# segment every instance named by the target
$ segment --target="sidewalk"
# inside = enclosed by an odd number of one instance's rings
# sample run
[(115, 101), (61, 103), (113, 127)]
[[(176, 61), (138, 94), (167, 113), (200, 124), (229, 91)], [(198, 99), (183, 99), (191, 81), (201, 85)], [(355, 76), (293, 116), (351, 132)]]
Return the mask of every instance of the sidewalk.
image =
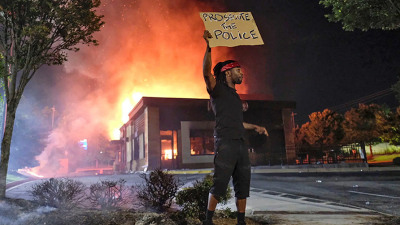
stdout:
[[(247, 204), (246, 217), (258, 217), (267, 222), (274, 224), (301, 225), (322, 225), (355, 224), (384, 224), (382, 218), (386, 216), (380, 213), (367, 209), (312, 198), (253, 188), (251, 190), (250, 196), (247, 200)], [(219, 205), (218, 209), (232, 208), (232, 210), (236, 210), (235, 200), (231, 199), (226, 205)]]
[[(257, 217), (258, 219), (270, 224), (301, 225), (324, 225), (363, 224), (386, 224), (389, 215), (386, 215), (372, 210), (328, 201), (301, 196), (254, 188), (251, 188), (250, 196), (247, 200), (247, 204), (246, 217)], [(252, 168), (252, 173), (277, 174), (320, 173), (327, 173), (366, 172), (387, 172), (400, 171), (400, 167), (339, 167), (325, 167), (321, 166), (295, 166), (273, 167), (263, 166)], [(179, 174), (195, 174), (212, 173), (213, 169), (209, 169), (169, 171), (170, 173)], [(233, 211), (236, 210), (235, 200), (231, 199), (226, 205), (218, 205), (218, 210), (229, 208)]]

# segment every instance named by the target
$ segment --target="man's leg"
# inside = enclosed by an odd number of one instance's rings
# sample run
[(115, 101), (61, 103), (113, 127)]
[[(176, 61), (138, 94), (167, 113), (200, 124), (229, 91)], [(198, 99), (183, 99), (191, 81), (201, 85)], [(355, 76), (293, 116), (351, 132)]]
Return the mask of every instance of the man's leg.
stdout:
[(242, 199), (240, 199), (236, 198), (236, 202), (237, 210), (239, 213), (245, 213), (246, 207), (246, 198)]
[(211, 211), (215, 211), (218, 201), (216, 197), (213, 194), (209, 193), (208, 204), (208, 205), (207, 209)]
[(209, 193), (208, 203), (206, 215), (206, 220), (202, 223), (205, 224), (213, 224), (212, 221), (213, 216), (218, 202), (218, 200), (213, 194)]
[(245, 215), (247, 196), (249, 198), (251, 169), (250, 162), (247, 149), (243, 141), (239, 144), (240, 148), (238, 154), (239, 155), (238, 162), (234, 170), (233, 175), (233, 183), (235, 192), (237, 211), (237, 220), (239, 225), (245, 224)]
[(219, 197), (225, 195), (228, 184), (234, 168), (235, 163), (235, 159), (230, 152), (232, 143), (230, 141), (223, 143), (223, 141), (219, 140), (215, 147), (216, 151), (214, 162), (214, 169), (213, 184), (209, 193), (207, 209), (206, 215), (206, 219), (203, 224), (212, 224), (212, 218), (218, 202), (219, 202)]
[(245, 218), (246, 202), (246, 198), (242, 199), (236, 198), (237, 214), (237, 220), (238, 224), (245, 224)]

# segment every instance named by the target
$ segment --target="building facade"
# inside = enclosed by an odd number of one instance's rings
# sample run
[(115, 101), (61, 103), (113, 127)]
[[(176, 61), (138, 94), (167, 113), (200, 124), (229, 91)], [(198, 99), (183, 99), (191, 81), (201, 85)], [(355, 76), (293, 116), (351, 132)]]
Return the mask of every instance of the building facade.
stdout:
[[(120, 135), (118, 158), (114, 167), (120, 172), (126, 172), (152, 170), (157, 168), (166, 169), (180, 169), (209, 168), (213, 167), (214, 151), (214, 144), (213, 131), (215, 123), (213, 113), (208, 99), (165, 98), (143, 97), (129, 114), (129, 121), (120, 128)], [(250, 100), (241, 95), (243, 101), (244, 121), (267, 127), (270, 137), (257, 134), (255, 131), (246, 131), (246, 139), (252, 165), (295, 164), (296, 154), (294, 146), (293, 117), (294, 102), (283, 101)]]

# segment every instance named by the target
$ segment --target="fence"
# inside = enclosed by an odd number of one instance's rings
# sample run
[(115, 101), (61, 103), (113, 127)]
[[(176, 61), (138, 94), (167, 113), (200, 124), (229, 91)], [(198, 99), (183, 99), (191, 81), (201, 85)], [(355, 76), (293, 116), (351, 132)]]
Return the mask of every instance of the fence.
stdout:
[(327, 164), (350, 163), (360, 163), (364, 162), (363, 155), (359, 150), (361, 146), (355, 145), (341, 146), (331, 146), (322, 148), (320, 147), (315, 147), (309, 146), (296, 149), (297, 155), (296, 164)]

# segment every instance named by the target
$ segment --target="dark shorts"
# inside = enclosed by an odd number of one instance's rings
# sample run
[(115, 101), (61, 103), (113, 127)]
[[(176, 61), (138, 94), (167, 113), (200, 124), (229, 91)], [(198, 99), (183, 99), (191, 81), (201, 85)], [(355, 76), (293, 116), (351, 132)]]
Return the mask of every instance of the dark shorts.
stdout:
[(231, 177), (232, 177), (235, 194), (235, 198), (242, 199), (249, 197), (250, 180), (251, 172), (251, 167), (249, 158), (248, 151), (243, 140), (241, 139), (226, 139), (216, 138), (215, 141), (214, 172), (213, 181), (213, 186), (209, 192), (218, 197), (225, 195), (227, 187)]

